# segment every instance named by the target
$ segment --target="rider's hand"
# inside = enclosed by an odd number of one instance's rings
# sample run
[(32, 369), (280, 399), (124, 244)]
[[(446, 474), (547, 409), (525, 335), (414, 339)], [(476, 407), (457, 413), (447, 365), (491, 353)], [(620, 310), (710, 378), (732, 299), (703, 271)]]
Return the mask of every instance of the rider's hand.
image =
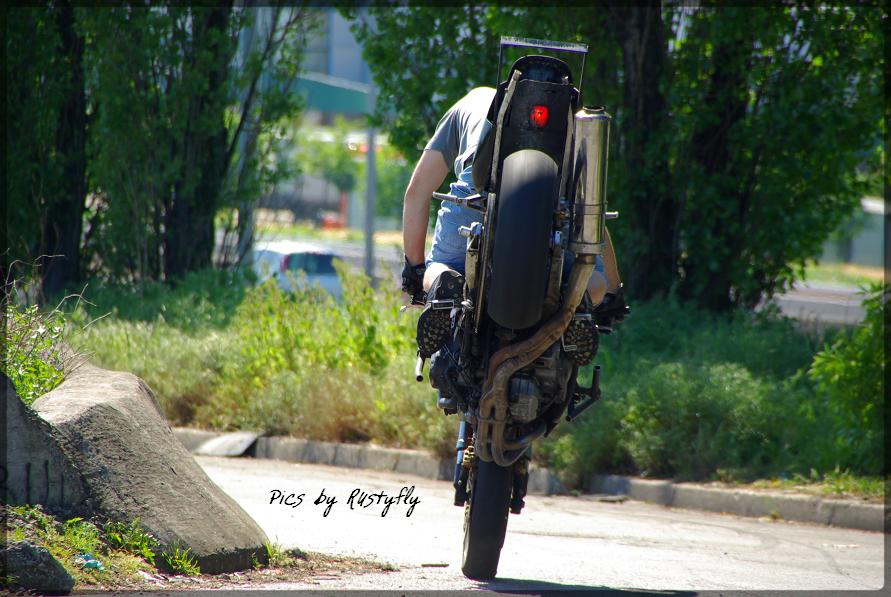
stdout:
[(426, 296), (423, 287), (423, 281), (425, 270), (425, 265), (423, 262), (417, 265), (412, 265), (409, 261), (407, 257), (405, 257), (402, 273), (402, 290), (410, 296), (413, 304), (424, 304)]
[(619, 323), (623, 321), (626, 315), (630, 314), (630, 309), (625, 302), (624, 291), (624, 287), (620, 285), (615, 293), (607, 292), (603, 301), (594, 309), (593, 316), (597, 324), (610, 326), (614, 323)]

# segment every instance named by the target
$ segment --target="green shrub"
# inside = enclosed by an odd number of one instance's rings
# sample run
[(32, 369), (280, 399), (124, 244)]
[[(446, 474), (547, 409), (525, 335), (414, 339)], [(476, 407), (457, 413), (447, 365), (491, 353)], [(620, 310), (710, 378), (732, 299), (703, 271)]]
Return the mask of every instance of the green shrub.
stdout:
[(764, 419), (760, 412), (768, 394), (768, 385), (754, 378), (748, 370), (736, 364), (701, 366), (670, 362), (644, 368), (635, 386), (625, 396), (626, 411), (620, 423), (620, 446), (628, 452), (637, 469), (646, 475), (699, 479), (708, 477), (720, 468), (740, 468), (746, 465), (751, 466), (765, 437), (754, 425)]
[[(242, 302), (230, 313), (227, 327), (184, 325), (180, 328), (170, 323), (176, 319), (158, 316), (144, 321), (107, 317), (86, 328), (77, 345), (103, 367), (131, 371), (145, 380), (158, 397), (167, 417), (174, 423), (196, 425), (226, 430), (246, 429), (332, 441), (372, 441), (393, 446), (430, 448), (446, 454), (451, 448), (457, 423), (436, 410), (434, 394), (427, 384), (418, 384), (413, 378), (415, 313), (399, 313), (400, 300), (394, 291), (374, 291), (365, 277), (338, 266), (344, 290), (344, 302), (337, 302), (320, 290), (296, 283), (297, 293), (284, 292), (272, 281), (245, 291)], [(155, 303), (170, 304), (162, 295)], [(210, 297), (216, 294), (210, 286), (205, 293)], [(140, 313), (147, 318), (153, 314), (147, 310)]]
[[(603, 400), (573, 423), (559, 425), (550, 437), (536, 444), (536, 461), (553, 467), (572, 486), (594, 471), (732, 480), (763, 476), (826, 475), (838, 467), (857, 475), (874, 469), (881, 417), (875, 390), (883, 358), (873, 349), (880, 335), (874, 299), (866, 328), (837, 338), (802, 332), (783, 317), (738, 312), (717, 317), (668, 299), (633, 305), (633, 314), (610, 336), (603, 338), (597, 361), (602, 367)], [(245, 429), (334, 441), (370, 441), (393, 446), (431, 448), (443, 455), (451, 454), (457, 422), (436, 410), (433, 390), (413, 380), (416, 311), (399, 314), (400, 298), (389, 288), (374, 292), (365, 277), (340, 268), (345, 300), (337, 302), (321, 291), (298, 284), (296, 293), (284, 293), (273, 281), (248, 289), (224, 276), (200, 278), (174, 289), (159, 288), (151, 309), (132, 309), (126, 320), (112, 316), (87, 327), (78, 346), (90, 349), (101, 366), (132, 371), (148, 381), (172, 422), (226, 430)], [(195, 314), (211, 308), (217, 298), (231, 310), (225, 315), (190, 317), (166, 312), (167, 306), (206, 302)], [(831, 396), (848, 379), (859, 380), (865, 389), (851, 396)], [(832, 347), (814, 362), (814, 354), (825, 341)], [(590, 366), (579, 377), (590, 380)]]
[[(592, 473), (645, 474), (694, 479), (712, 478), (739, 479), (775, 472), (806, 471), (817, 462), (830, 468), (836, 465), (816, 438), (828, 422), (827, 413), (816, 404), (813, 383), (799, 372), (808, 366), (822, 338), (798, 331), (788, 319), (740, 312), (719, 316), (703, 312), (669, 299), (634, 305), (632, 315), (610, 336), (603, 337), (596, 361), (601, 367), (602, 400), (575, 422), (561, 424), (535, 454), (538, 461), (561, 470), (565, 481), (574, 486)], [(590, 383), (592, 367), (579, 373), (583, 384)]]
[(3, 301), (3, 347), (0, 351), (0, 368), (8, 376), (19, 395), (26, 404), (30, 405), (39, 397), (53, 389), (62, 381), (63, 375), (62, 343), (66, 333), (64, 316), (57, 310), (43, 312), (35, 305), (20, 307)]
[(837, 464), (844, 468), (852, 467), (864, 472), (879, 473), (883, 470), (884, 428), (884, 403), (885, 347), (891, 338), (891, 333), (886, 323), (891, 312), (888, 299), (891, 285), (875, 284), (864, 292), (865, 320), (851, 333), (842, 335), (815, 355), (808, 373), (815, 383), (834, 423), (831, 427), (832, 446), (836, 452)]

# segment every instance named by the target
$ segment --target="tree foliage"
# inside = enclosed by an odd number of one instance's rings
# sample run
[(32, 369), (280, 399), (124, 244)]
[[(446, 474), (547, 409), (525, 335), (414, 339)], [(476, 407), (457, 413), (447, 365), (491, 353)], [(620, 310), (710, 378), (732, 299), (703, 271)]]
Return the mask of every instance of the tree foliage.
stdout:
[[(315, 22), (306, 7), (245, 8), (227, 4), (215, 6), (89, 7), (14, 8), (9, 11), (7, 45), (8, 104), (17, 108), (8, 114), (9, 182), (12, 255), (28, 260), (56, 249), (76, 266), (62, 282), (69, 285), (85, 274), (132, 280), (180, 278), (189, 271), (210, 265), (216, 241), (214, 219), (220, 209), (230, 207), (245, 214), (233, 222), (235, 237), (249, 237), (250, 209), (264, 187), (273, 184), (280, 173), (273, 157), (282, 117), (295, 114), (301, 105), (292, 90), (308, 32)], [(67, 234), (74, 247), (51, 241), (54, 221), (76, 222), (76, 230)], [(82, 183), (79, 187), (72, 156), (77, 157), (78, 131), (82, 132)], [(222, 257), (237, 259), (238, 251), (222, 252)]]
[(636, 7), (576, 8), (467, 6), (458, 8), (423, 7), (371, 8), (371, 19), (358, 20), (355, 28), (379, 89), (378, 117), (399, 149), (414, 159), (446, 109), (472, 87), (494, 83), (498, 37), (511, 35), (586, 42), (590, 49), (584, 84), (585, 104), (603, 104), (615, 116), (609, 170), (610, 203), (624, 214), (611, 228), (632, 294), (641, 298), (674, 290), (708, 308), (722, 311), (737, 305), (754, 306), (764, 294), (771, 295), (801, 276), (804, 260), (818, 256), (822, 242), (855, 206), (865, 188), (855, 175), (856, 166), (882, 159), (882, 10), (875, 8), (795, 6), (763, 7)]

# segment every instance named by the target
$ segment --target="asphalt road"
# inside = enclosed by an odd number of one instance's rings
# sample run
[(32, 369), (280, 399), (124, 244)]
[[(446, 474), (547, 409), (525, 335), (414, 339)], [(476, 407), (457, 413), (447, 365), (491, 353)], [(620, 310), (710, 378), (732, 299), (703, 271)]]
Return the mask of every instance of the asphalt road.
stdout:
[(856, 288), (826, 285), (804, 284), (796, 284), (792, 289), (776, 298), (777, 304), (783, 314), (802, 321), (814, 321), (827, 324), (838, 325), (855, 325), (864, 319), (865, 312), (861, 305), (862, 299)]
[[(364, 557), (395, 564), (399, 571), (325, 580), (311, 584), (275, 585), (255, 588), (429, 590), (482, 588), (491, 590), (535, 592), (568, 589), (634, 589), (668, 591), (724, 590), (877, 590), (884, 585), (884, 534), (679, 510), (632, 502), (601, 501), (596, 497), (529, 496), (522, 515), (511, 515), (497, 580), (485, 584), (467, 580), (460, 572), (463, 511), (451, 505), (452, 491), (449, 483), (390, 473), (261, 460), (197, 457), (203, 469), (251, 515), (273, 541), (285, 547)], [(414, 506), (404, 499), (393, 503), (385, 516), (376, 496), (360, 505), (362, 494), (386, 493), (384, 498), (409, 493)], [(323, 493), (335, 503), (314, 503)]]

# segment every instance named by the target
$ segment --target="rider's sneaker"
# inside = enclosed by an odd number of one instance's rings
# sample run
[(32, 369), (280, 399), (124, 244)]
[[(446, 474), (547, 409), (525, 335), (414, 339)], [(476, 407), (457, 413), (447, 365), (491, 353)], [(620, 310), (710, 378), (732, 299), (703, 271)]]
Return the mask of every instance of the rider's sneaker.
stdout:
[(624, 287), (620, 284), (615, 292), (608, 292), (601, 303), (595, 307), (592, 313), (594, 319), (598, 326), (611, 326), (617, 323), (621, 323), (630, 312), (630, 309), (625, 302)]
[(447, 269), (433, 283), (427, 295), (427, 303), (418, 320), (416, 338), (418, 346), (419, 355), (424, 358), (428, 358), (438, 351), (448, 339), (450, 328), (450, 308), (435, 308), (431, 301), (438, 300), (458, 299), (462, 295), (464, 280), (460, 274)]

